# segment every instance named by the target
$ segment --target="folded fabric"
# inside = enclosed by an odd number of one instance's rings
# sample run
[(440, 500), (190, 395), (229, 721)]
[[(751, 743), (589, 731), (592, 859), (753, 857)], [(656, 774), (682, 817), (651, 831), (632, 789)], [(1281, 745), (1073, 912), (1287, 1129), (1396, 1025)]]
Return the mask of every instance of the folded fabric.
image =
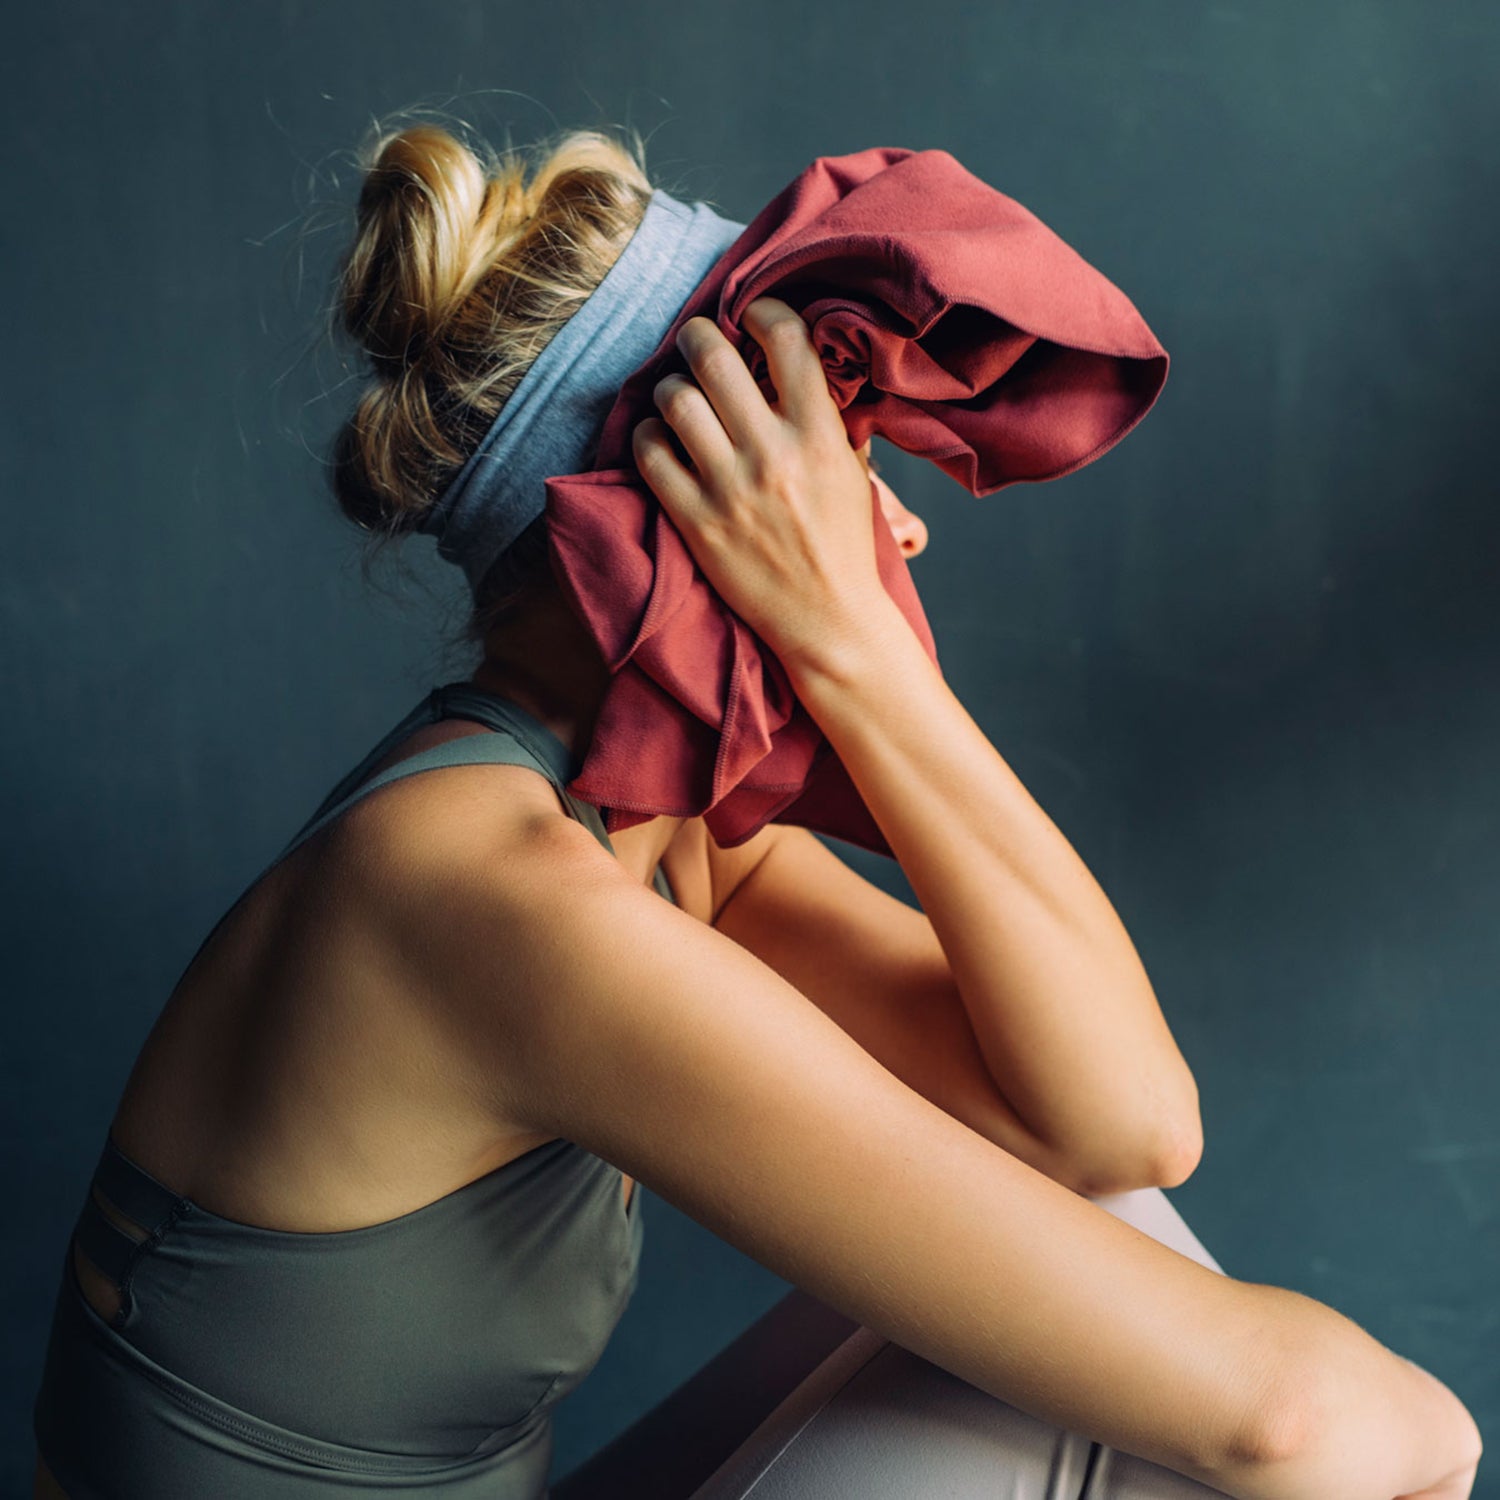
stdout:
[[(612, 672), (585, 757), (567, 789), (598, 807), (611, 834), (659, 815), (700, 816), (721, 848), (741, 844), (771, 821), (799, 825), (885, 855), (893, 852), (847, 770), (795, 693), (779, 660), (716, 593), (632, 461), (632, 430), (655, 410), (653, 387), (668, 372), (691, 373), (675, 342), (676, 330), (693, 315), (711, 317), (771, 395), (764, 356), (739, 321), (750, 302), (769, 294), (793, 306), (808, 324), (853, 447), (873, 434), (927, 459), (979, 497), (1015, 483), (1059, 478), (1102, 456), (1143, 418), (1166, 381), (1169, 357), (1126, 296), (1021, 204), (975, 177), (946, 151), (879, 147), (814, 160), (750, 222), (683, 307), (651, 358), (627, 379), (604, 422), (591, 471), (545, 480), (550, 556), (560, 585)], [(911, 576), (871, 484), (871, 500), (879, 577), (936, 664), (936, 646)]]

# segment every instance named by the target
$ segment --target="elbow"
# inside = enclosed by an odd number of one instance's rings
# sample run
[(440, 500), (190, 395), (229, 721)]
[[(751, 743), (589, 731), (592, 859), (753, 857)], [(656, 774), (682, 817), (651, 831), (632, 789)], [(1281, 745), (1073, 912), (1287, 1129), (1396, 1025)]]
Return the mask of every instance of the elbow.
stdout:
[(1191, 1176), (1201, 1161), (1204, 1144), (1201, 1122), (1196, 1111), (1172, 1132), (1154, 1159), (1156, 1170), (1152, 1185), (1164, 1188), (1177, 1187)]
[(1076, 1175), (1075, 1189), (1087, 1196), (1106, 1196), (1149, 1188), (1175, 1188), (1187, 1180), (1197, 1168), (1203, 1152), (1203, 1133), (1196, 1109), (1172, 1123), (1167, 1129), (1157, 1128), (1128, 1149), (1122, 1149), (1118, 1137), (1109, 1153), (1096, 1155), (1086, 1161)]
[(1139, 1185), (1173, 1189), (1186, 1181), (1199, 1166), (1204, 1148), (1204, 1137), (1196, 1081), (1187, 1074), (1187, 1097), (1173, 1109), (1162, 1113), (1144, 1162), (1150, 1167), (1150, 1180)]

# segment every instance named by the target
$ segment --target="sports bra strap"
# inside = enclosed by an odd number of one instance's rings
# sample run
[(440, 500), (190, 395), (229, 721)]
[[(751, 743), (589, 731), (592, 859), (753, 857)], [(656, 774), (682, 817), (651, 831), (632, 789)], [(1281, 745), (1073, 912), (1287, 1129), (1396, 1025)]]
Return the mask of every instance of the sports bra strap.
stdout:
[[(449, 766), (493, 763), (516, 764), (541, 771), (551, 781), (550, 771), (510, 732), (492, 730), (488, 733), (469, 735), (447, 741), (409, 756), (362, 783), (303, 827), (278, 856), (278, 860), (287, 856), (299, 845), (341, 814), (351, 804), (369, 793), (400, 779), (431, 769)], [(600, 819), (599, 834), (604, 833)], [(612, 849), (605, 836), (606, 847)]]
[[(311, 816), (257, 878), (261, 878), (290, 853), (364, 795), (405, 777), (443, 766), (494, 763), (526, 765), (550, 780), (569, 814), (585, 826), (611, 855), (616, 854), (597, 807), (569, 793), (565, 784), (580, 768), (568, 746), (548, 727), (518, 705), (465, 681), (435, 687), (331, 790)], [(418, 729), (448, 718), (466, 718), (487, 725), (491, 733), (464, 735), (411, 755), (375, 775), (368, 774), (399, 743)], [(659, 893), (675, 903), (675, 897), (659, 865), (652, 883)]]
[(583, 824), (612, 856), (616, 854), (597, 807), (569, 792), (566, 784), (580, 772), (583, 763), (551, 729), (519, 705), (467, 682), (454, 682), (435, 688), (428, 700), (437, 718), (461, 717), (490, 725), (492, 729), (510, 735), (531, 754), (534, 763), (550, 780), (569, 812)]

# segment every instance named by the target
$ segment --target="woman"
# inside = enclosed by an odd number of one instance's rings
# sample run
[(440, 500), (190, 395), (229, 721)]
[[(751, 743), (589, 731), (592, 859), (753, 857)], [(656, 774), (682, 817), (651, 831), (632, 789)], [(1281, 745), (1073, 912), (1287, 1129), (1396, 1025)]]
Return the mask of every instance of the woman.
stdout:
[[(541, 1495), (550, 1455), (550, 1408), (593, 1366), (634, 1287), (641, 1232), (636, 1178), (784, 1278), (1001, 1399), (1232, 1494), (1261, 1500), (1468, 1495), (1480, 1447), (1472, 1418), (1447, 1388), (1311, 1298), (1214, 1274), (1098, 1209), (1086, 1195), (1183, 1182), (1201, 1150), (1196, 1091), (1118, 916), (1079, 859), (958, 702), (879, 581), (868, 447), (852, 448), (801, 318), (767, 297), (745, 315), (774, 383), (774, 405), (710, 319), (689, 319), (678, 339), (693, 376), (664, 379), (632, 442), (637, 466), (716, 592), (775, 653), (875, 815), (922, 905), (913, 909), (863, 880), (803, 828), (771, 824), (737, 847), (719, 848), (699, 818), (659, 816), (613, 835), (563, 785), (591, 738), (610, 670), (554, 582), (537, 518), (479, 576), (472, 633), (484, 653), (469, 682), (438, 690), (376, 746), (212, 932), (171, 995), (129, 1079), (67, 1257), (37, 1415), (39, 1496), (305, 1496), (399, 1487), (452, 1497)], [(629, 148), (591, 131), (563, 138), (529, 183), (517, 161), (482, 161), (446, 131), (419, 125), (374, 145), (338, 305), (377, 373), (336, 448), (335, 489), (352, 519), (381, 535), (421, 528), (538, 359), (642, 232), (653, 187)], [(924, 549), (924, 524), (875, 476), (883, 521), (908, 558)]]

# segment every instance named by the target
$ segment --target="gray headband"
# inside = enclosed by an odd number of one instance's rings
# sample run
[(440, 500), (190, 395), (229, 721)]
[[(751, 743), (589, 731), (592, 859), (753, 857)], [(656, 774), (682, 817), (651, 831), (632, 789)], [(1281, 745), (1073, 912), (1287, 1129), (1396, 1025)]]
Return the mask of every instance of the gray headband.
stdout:
[(605, 420), (626, 380), (650, 358), (687, 300), (747, 226), (720, 216), (701, 201), (689, 206), (657, 188), (632, 238), (601, 282), (536, 358), (469, 459), (417, 528), (438, 538), (439, 554), (462, 567), (474, 592), (498, 556), (545, 507), (545, 478), (587, 472)]

